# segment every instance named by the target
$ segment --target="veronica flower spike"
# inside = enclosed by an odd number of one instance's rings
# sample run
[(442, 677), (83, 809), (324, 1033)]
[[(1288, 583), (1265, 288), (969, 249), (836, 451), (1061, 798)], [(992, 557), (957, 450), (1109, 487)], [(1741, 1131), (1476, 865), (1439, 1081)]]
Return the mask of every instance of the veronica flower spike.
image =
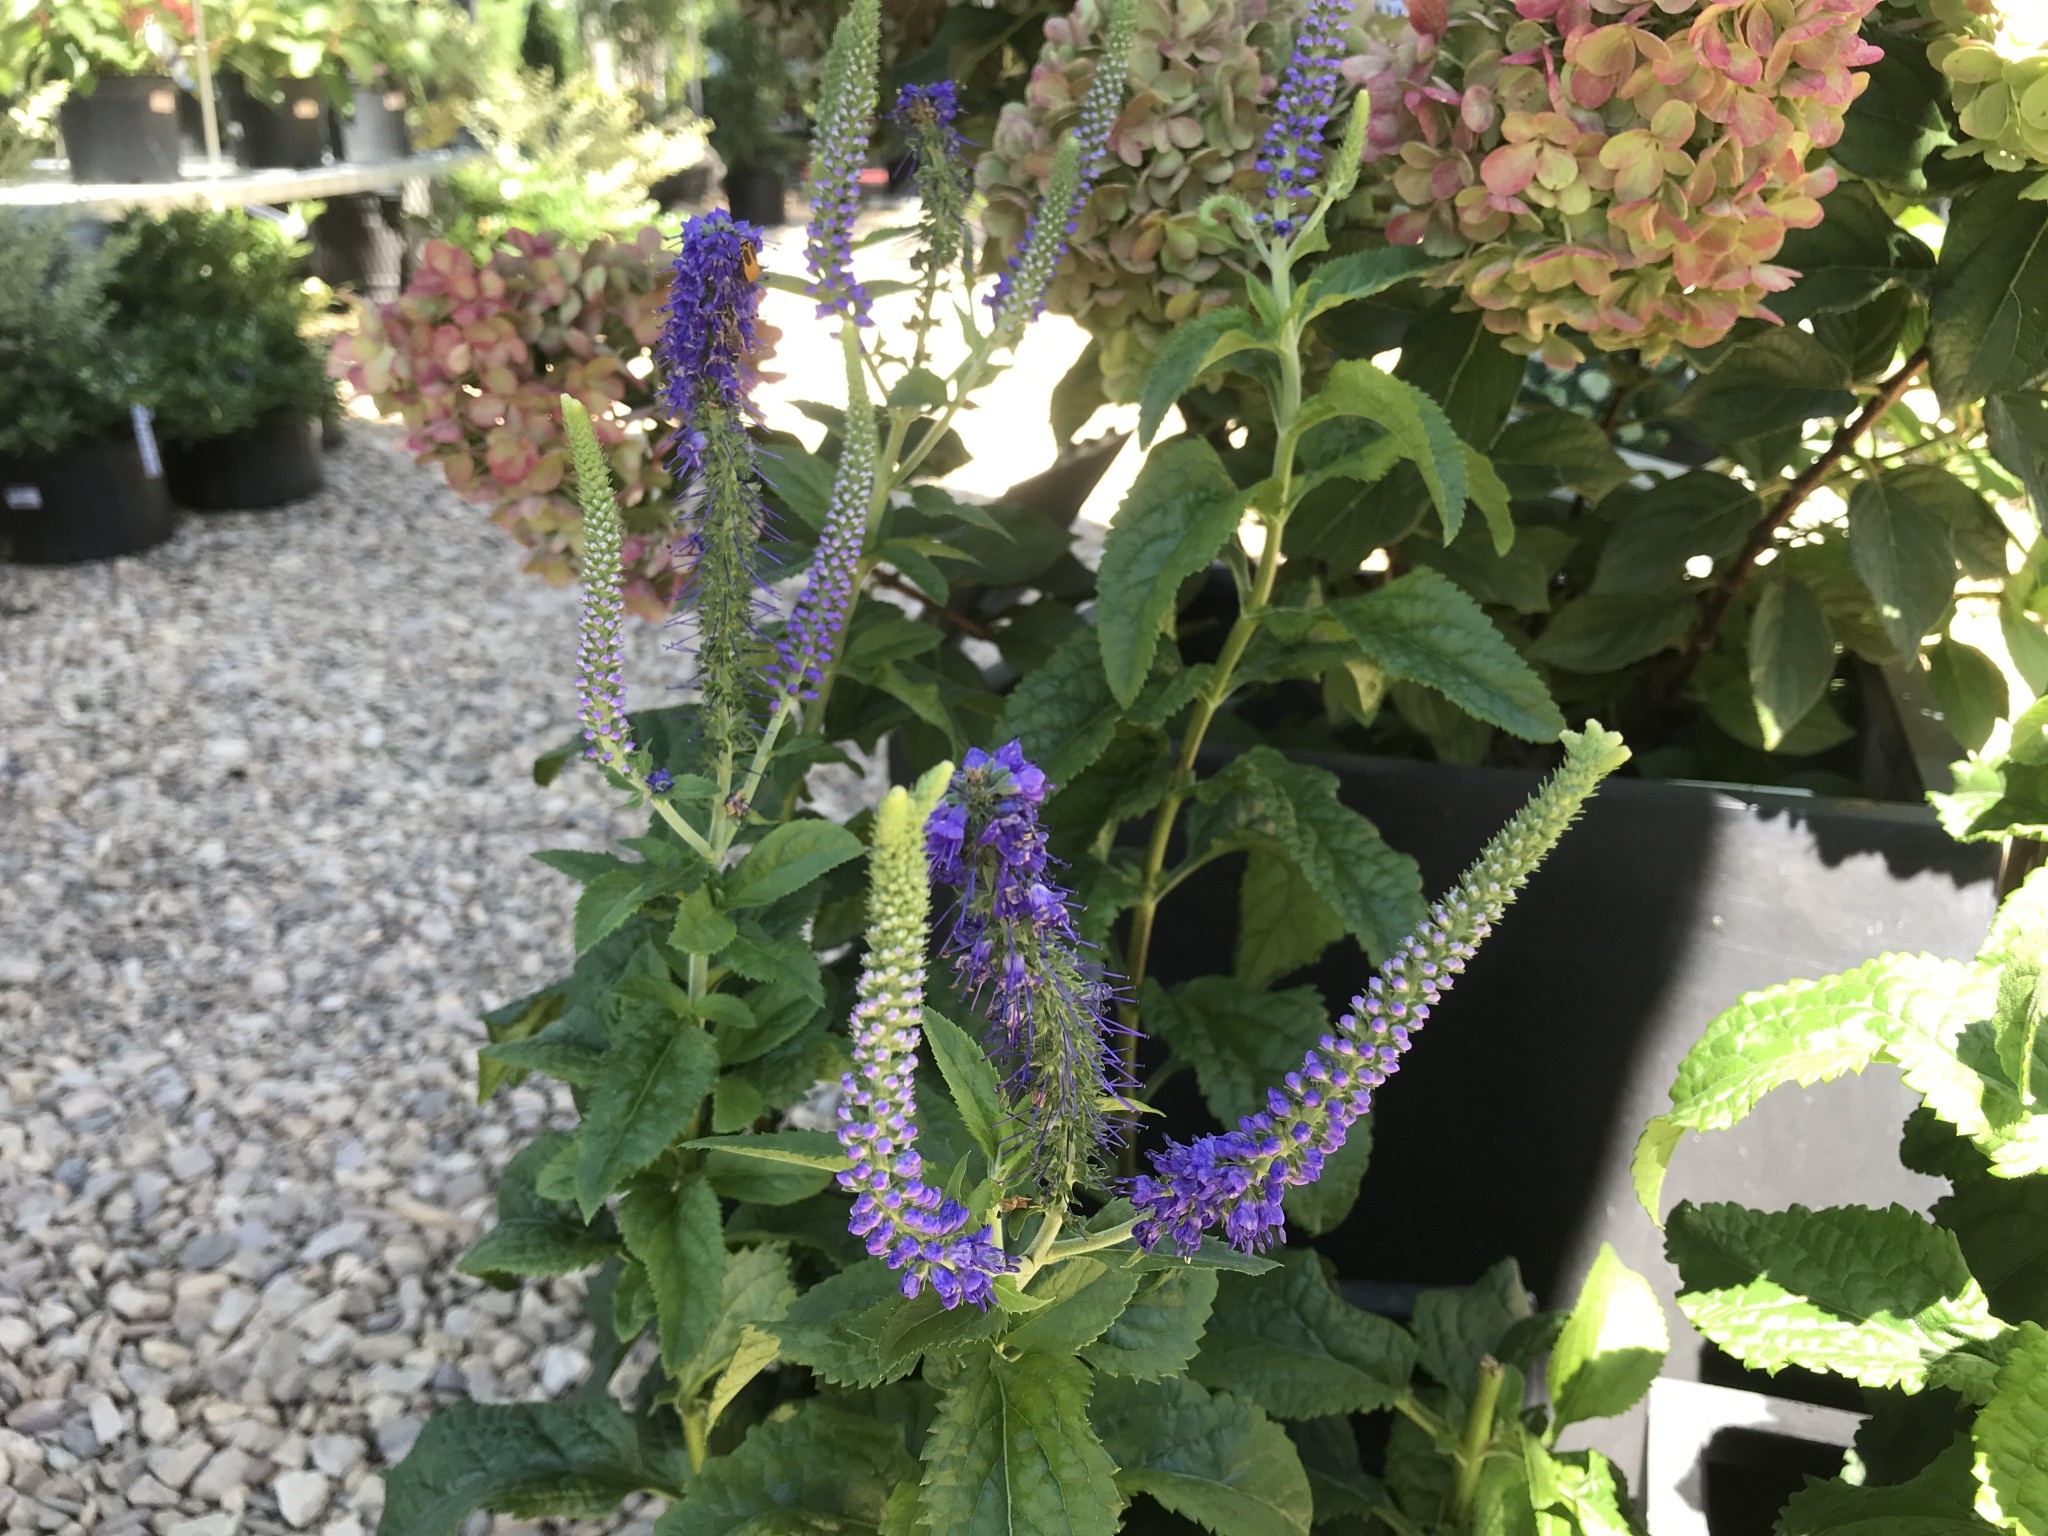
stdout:
[(838, 1137), (851, 1166), (837, 1176), (840, 1186), (856, 1193), (848, 1226), (873, 1255), (901, 1273), (900, 1291), (914, 1299), (928, 1283), (948, 1310), (964, 1301), (985, 1308), (993, 1300), (993, 1280), (1017, 1267), (986, 1228), (975, 1231), (972, 1213), (922, 1180), (914, 1086), (922, 1022), (929, 901), (921, 834), (924, 819), (952, 770), (950, 763), (932, 771), (914, 790), (891, 789), (876, 812), (865, 957), (852, 1016), (854, 1068), (843, 1078)]
[(993, 753), (970, 749), (926, 826), (926, 853), (933, 882), (959, 892), (944, 952), (952, 958), (958, 984), (990, 1018), (990, 1053), (1009, 1068), (1005, 1091), (1015, 1107), (1014, 1141), (1029, 1145), (1032, 1172), (1051, 1203), (1063, 1207), (1077, 1181), (1107, 1178), (1102, 1154), (1122, 1137), (1113, 1115), (1130, 1106), (1128, 1077), (1115, 1044), (1129, 1032), (1112, 1020), (1114, 981), (1088, 957), (1074, 925), (1067, 892), (1053, 883), (1039, 811), (1051, 786), (1014, 740)]
[(582, 574), (583, 594), (578, 657), (580, 716), (588, 757), (631, 778), (634, 747), (625, 711), (622, 583), (622, 529), (608, 469), (585, 406), (565, 393), (560, 401), (577, 479), (583, 531)]
[(987, 301), (995, 313), (994, 334), (999, 343), (1013, 345), (1027, 324), (1042, 312), (1053, 275), (1109, 153), (1109, 136), (1123, 107), (1129, 76), (1129, 63), (1137, 25), (1137, 0), (1111, 0), (1100, 59), (1085, 95), (1073, 131), (1060, 143), (1044, 194), (1029, 219), (1017, 249)]
[(679, 619), (693, 624), (704, 732), (728, 766), (752, 731), (751, 707), (756, 685), (753, 657), (761, 614), (760, 539), (769, 518), (760, 496), (749, 424), (756, 412), (751, 397), (757, 374), (761, 230), (720, 210), (685, 221), (657, 352), (664, 371), (664, 400), (677, 424), (669, 446), (686, 509), (677, 554), (687, 573)]
[(1358, 1118), (1370, 1110), (1373, 1094), (1396, 1070), (1414, 1035), (1542, 859), (1550, 852), (1602, 779), (1630, 756), (1620, 736), (1590, 721), (1583, 733), (1565, 732), (1565, 761), (1406, 940), (1296, 1070), (1267, 1091), (1266, 1109), (1243, 1118), (1235, 1129), (1152, 1154), (1153, 1174), (1132, 1179), (1128, 1192), (1139, 1214), (1131, 1234), (1148, 1251), (1164, 1243), (1185, 1254), (1194, 1252), (1206, 1231), (1218, 1228), (1232, 1246), (1250, 1253), (1283, 1239), (1285, 1190), (1315, 1182)]
[(1339, 70), (1355, 0), (1311, 0), (1301, 15), (1291, 58), (1281, 78), (1270, 120), (1255, 165), (1267, 178), (1266, 195), (1272, 207), (1259, 213), (1258, 222), (1282, 240), (1297, 231), (1295, 203), (1312, 195), (1325, 157), (1323, 139), (1343, 86)]
[(879, 0), (855, 0), (837, 25), (825, 63), (815, 133), (806, 257), (819, 316), (836, 313), (858, 324), (868, 324), (869, 297), (853, 273), (853, 232), (860, 199), (860, 179), (867, 162), (871, 129), (878, 107), (879, 33)]

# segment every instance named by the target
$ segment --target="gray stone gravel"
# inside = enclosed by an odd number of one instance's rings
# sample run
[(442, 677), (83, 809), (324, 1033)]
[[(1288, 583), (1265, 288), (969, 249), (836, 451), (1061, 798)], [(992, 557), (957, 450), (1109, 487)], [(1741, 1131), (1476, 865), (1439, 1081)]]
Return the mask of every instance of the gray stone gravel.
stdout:
[[(352, 1536), (375, 1528), (386, 1470), (439, 1402), (559, 1394), (581, 1373), (580, 1295), (566, 1282), (500, 1294), (454, 1274), (454, 1259), (488, 1217), (496, 1170), (539, 1125), (569, 1114), (566, 1093), (537, 1080), (474, 1105), (475, 1013), (529, 990), (566, 961), (573, 887), (527, 857), (539, 847), (599, 845), (632, 827), (584, 772), (537, 789), (529, 762), (571, 728), (575, 596), (522, 574), (513, 544), (399, 452), (390, 429), (357, 425), (328, 459), (329, 491), (281, 512), (194, 519), (162, 550), (107, 565), (49, 571), (0, 566), (0, 1530), (185, 1536), (306, 1531)], [(644, 702), (680, 670), (660, 631), (636, 625), (632, 671)]]

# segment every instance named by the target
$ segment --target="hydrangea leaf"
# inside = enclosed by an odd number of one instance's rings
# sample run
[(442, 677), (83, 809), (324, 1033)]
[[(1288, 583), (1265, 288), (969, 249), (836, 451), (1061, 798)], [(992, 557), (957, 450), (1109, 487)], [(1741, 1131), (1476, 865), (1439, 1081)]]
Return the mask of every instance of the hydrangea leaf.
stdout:
[(1649, 1282), (1623, 1264), (1611, 1245), (1604, 1242), (1551, 1354), (1547, 1375), (1556, 1425), (1618, 1415), (1635, 1406), (1661, 1368), (1670, 1344), (1662, 1306)]
[(1603, 515), (1616, 514), (1617, 522), (1601, 550), (1591, 590), (1597, 594), (1668, 594), (1685, 580), (1688, 561), (1701, 556), (1719, 564), (1737, 552), (1751, 528), (1764, 516), (1756, 491), (1731, 477), (1700, 469), (1678, 476), (1644, 490), (1618, 489), (1601, 503)]
[(1773, 1373), (1788, 1364), (1840, 1374), (1869, 1387), (1950, 1386), (1979, 1402), (1989, 1395), (1996, 1367), (1985, 1346), (2005, 1331), (1966, 1265), (1954, 1236), (1901, 1206), (1756, 1211), (1729, 1204), (1681, 1205), (1671, 1214), (1666, 1249), (1685, 1283), (1677, 1304), (1694, 1326), (1740, 1362)]
[(1177, 1264), (1169, 1268), (1144, 1274), (1129, 1304), (1102, 1335), (1081, 1350), (1082, 1357), (1100, 1371), (1139, 1380), (1158, 1380), (1183, 1371), (1198, 1349), (1217, 1294), (1218, 1276), (1216, 1270)]
[(1569, 672), (1594, 673), (1612, 672), (1647, 658), (1680, 642), (1694, 622), (1691, 606), (1671, 593), (1603, 593), (1595, 590), (1559, 605), (1543, 632), (1529, 648), (1530, 656)]
[(1672, 1109), (1650, 1121), (1635, 1153), (1633, 1176), (1639, 1199), (1654, 1217), (1671, 1156), (1685, 1132), (1726, 1129), (1742, 1121), (1770, 1090), (1787, 1085), (1809, 1086), (1863, 1069), (1884, 1053), (1887, 1039), (1904, 1019), (1942, 1016), (1969, 976), (1969, 967), (1928, 956), (1895, 954), (1880, 957), (1840, 975), (1811, 981), (1797, 981), (1750, 994), (1714, 1020), (1687, 1054), (1670, 1091)]
[(1288, 1420), (1387, 1408), (1407, 1387), (1415, 1359), (1415, 1343), (1398, 1325), (1354, 1307), (1338, 1296), (1311, 1254), (1284, 1254), (1279, 1273), (1259, 1279), (1224, 1274), (1202, 1347), (1190, 1371), (1196, 1381), (1244, 1395), (1275, 1416)]
[(1438, 571), (1421, 567), (1361, 597), (1342, 600), (1329, 606), (1364, 654), (1395, 679), (1417, 683), (1442, 694), (1466, 712), (1528, 741), (1554, 741), (1566, 722), (1541, 681), (1474, 600)]
[(1859, 481), (1850, 494), (1847, 524), (1851, 562), (1876, 603), (1887, 633), (1902, 654), (1916, 655), (1923, 637), (1937, 626), (1953, 599), (1956, 573), (1948, 524), (1924, 503), (1911, 484), (1889, 477)]
[(1109, 1379), (1098, 1386), (1092, 1416), (1117, 1467), (1116, 1484), (1126, 1495), (1147, 1494), (1170, 1511), (1197, 1522), (1216, 1536), (1308, 1536), (1313, 1508), (1309, 1479), (1288, 1433), (1255, 1406), (1224, 1393), (1211, 1394), (1183, 1377), (1145, 1383)]
[(378, 1530), (416, 1536), (448, 1536), (474, 1511), (483, 1507), (524, 1518), (598, 1519), (610, 1515), (623, 1498), (641, 1490), (676, 1491), (662, 1471), (644, 1462), (634, 1422), (609, 1398), (558, 1403), (483, 1404), (459, 1400), (433, 1414), (402, 1463), (386, 1475), (385, 1507)]
[(1180, 438), (1153, 450), (1116, 512), (1107, 532), (1097, 582), (1097, 639), (1112, 694), (1127, 708), (1136, 700), (1152, 668), (1163, 621), (1173, 609), (1181, 582), (1207, 568), (1237, 529), (1245, 501), (1211, 445), (1199, 438)]
[(746, 1533), (812, 1531), (879, 1532), (892, 1490), (916, 1474), (898, 1427), (813, 1400), (799, 1404), (788, 1417), (773, 1417), (753, 1427), (734, 1452), (711, 1459), (655, 1527), (658, 1536), (742, 1536)]
[(2048, 1530), (2048, 1443), (2048, 1329), (2029, 1323), (2020, 1325), (2009, 1356), (1998, 1373), (1995, 1391), (1978, 1415), (1972, 1430), (1976, 1475), (1980, 1488), (1975, 1507), (1987, 1518), (2015, 1532), (2033, 1533)]
[(969, 1354), (947, 1384), (923, 1448), (922, 1507), (926, 1528), (953, 1536), (1009, 1536), (1022, 1531), (1062, 1532), (1077, 1536), (1113, 1536), (1123, 1501), (1114, 1481), (1115, 1468), (1088, 1421), (1092, 1374), (1079, 1360), (1032, 1353), (1010, 1360), (986, 1348)]
[(1766, 752), (1777, 749), (1789, 731), (1819, 702), (1835, 669), (1835, 643), (1820, 604), (1806, 585), (1783, 575), (1766, 578), (1761, 587), (1748, 631), (1747, 654), (1749, 679)]
[(2022, 197), (2027, 178), (1996, 174), (1976, 183), (1956, 201), (1938, 260), (1928, 326), (1931, 381), (1944, 406), (2026, 386), (2041, 372), (2040, 359), (2048, 345), (2048, 205)]

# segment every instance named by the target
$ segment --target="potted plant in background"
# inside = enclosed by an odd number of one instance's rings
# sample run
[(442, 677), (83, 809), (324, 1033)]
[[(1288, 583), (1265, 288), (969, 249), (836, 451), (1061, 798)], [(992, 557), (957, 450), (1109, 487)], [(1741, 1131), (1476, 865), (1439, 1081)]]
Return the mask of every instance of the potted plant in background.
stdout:
[(350, 88), (338, 52), (339, 12), (325, 4), (272, 3), (268, 0), (210, 0), (207, 15), (208, 47), (217, 71), (225, 78), (235, 119), (241, 128), (241, 157), (250, 168), (308, 168), (321, 165), (330, 152), (329, 107), (346, 104)]
[(412, 149), (411, 113), (453, 85), (461, 98), (475, 94), (465, 86), (479, 42), (470, 21), (457, 7), (434, 0), (418, 5), (408, 0), (345, 0), (334, 46), (348, 77), (345, 97), (334, 102), (334, 147), (341, 160), (357, 164), (402, 158)]
[(160, 218), (133, 214), (118, 227), (127, 244), (108, 287), (118, 325), (126, 332), (155, 405), (171, 494), (181, 504), (197, 510), (261, 509), (303, 498), (321, 489), (320, 426), (337, 409), (319, 349), (302, 335), (313, 305), (297, 273), (304, 248), (272, 220), (237, 211), (180, 210)]
[(769, 36), (737, 12), (722, 15), (705, 33), (707, 67), (703, 87), (704, 110), (710, 120), (709, 139), (725, 167), (724, 187), (734, 217), (769, 228), (785, 223), (785, 177), (800, 157), (797, 141), (781, 126), (788, 117), (790, 77)]
[(53, 0), (34, 6), (15, 5), (0, 27), (0, 96), (11, 96), (49, 82), (65, 82), (71, 90), (59, 108), (59, 124), (74, 181), (85, 183), (156, 183), (179, 178), (178, 88), (164, 68), (188, 42), (190, 13), (182, 3), (140, 6), (121, 0)]
[(36, 564), (110, 558), (149, 548), (171, 535), (175, 516), (150, 437), (137, 369), (111, 328), (105, 285), (119, 247), (89, 251), (75, 243), (62, 222), (0, 210), (0, 267), (9, 277), (0, 287), (0, 543), (12, 559)]

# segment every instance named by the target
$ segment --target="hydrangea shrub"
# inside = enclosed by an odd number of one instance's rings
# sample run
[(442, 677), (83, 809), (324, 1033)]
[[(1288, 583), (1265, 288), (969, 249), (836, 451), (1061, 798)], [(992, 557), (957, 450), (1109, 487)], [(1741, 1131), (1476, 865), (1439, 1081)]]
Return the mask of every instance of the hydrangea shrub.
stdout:
[(675, 528), (650, 361), (660, 329), (667, 266), (660, 234), (649, 227), (627, 242), (600, 238), (581, 248), (556, 234), (510, 230), (502, 246), (481, 264), (452, 244), (430, 241), (404, 293), (395, 301), (360, 308), (358, 329), (336, 341), (329, 371), (406, 423), (408, 448), (421, 462), (438, 465), (457, 494), (490, 508), (492, 520), (530, 551), (526, 568), (557, 584), (577, 579), (583, 534), (560, 417), (559, 397), (569, 393), (588, 409), (627, 518), (623, 544), (626, 604), (645, 618), (666, 614), (682, 577), (671, 554)]

